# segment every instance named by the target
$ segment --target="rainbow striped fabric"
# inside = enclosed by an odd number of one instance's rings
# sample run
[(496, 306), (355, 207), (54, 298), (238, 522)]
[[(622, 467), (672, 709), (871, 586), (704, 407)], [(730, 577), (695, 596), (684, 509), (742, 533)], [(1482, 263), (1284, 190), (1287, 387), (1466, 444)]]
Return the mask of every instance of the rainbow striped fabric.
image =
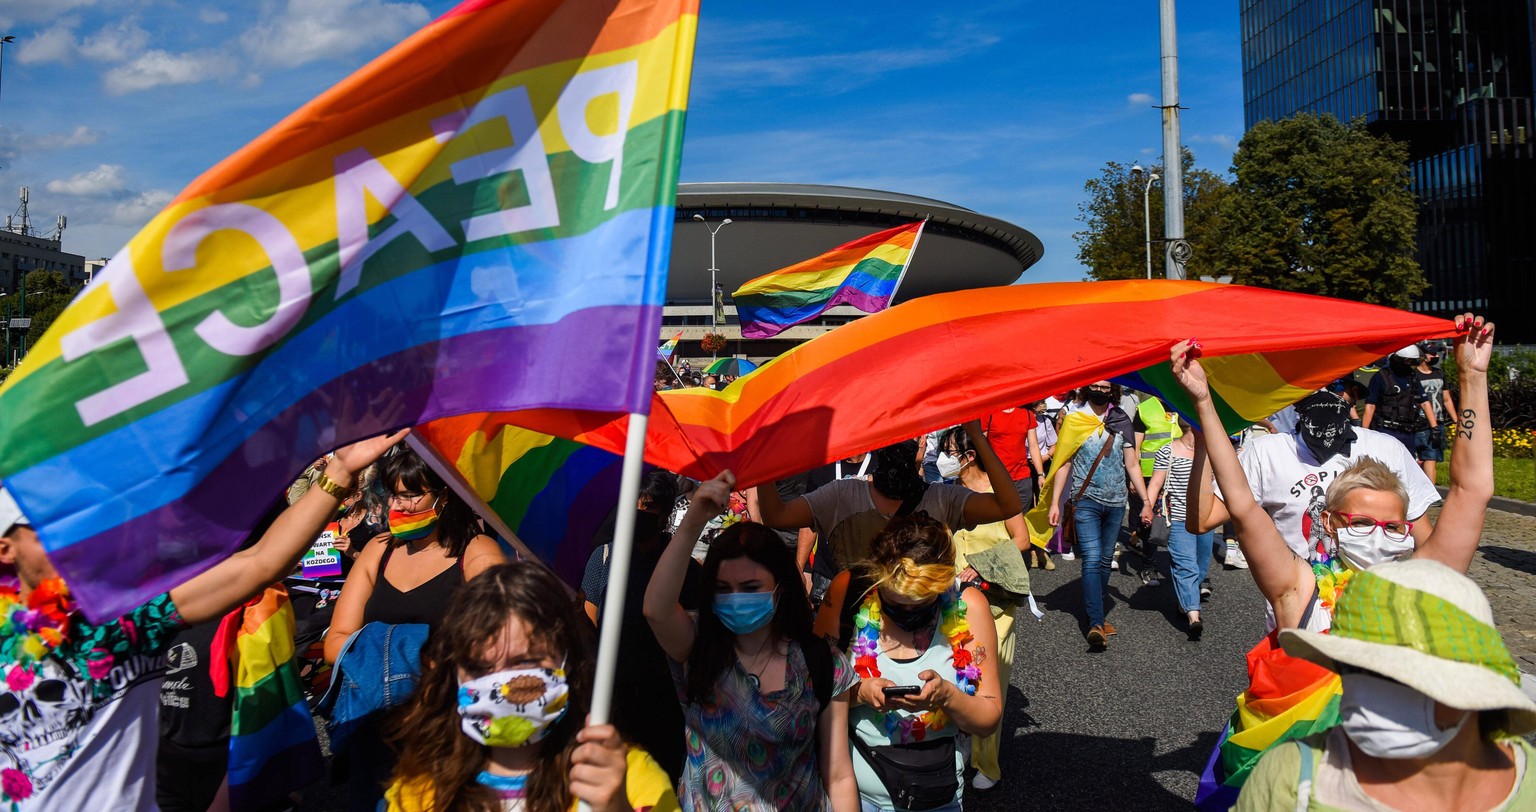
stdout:
[(457, 475), (460, 492), (478, 495), (480, 514), (497, 523), (502, 534), (511, 533), (570, 584), (579, 584), (595, 536), (616, 507), (622, 458), (606, 451), (510, 425), (500, 416), (482, 414), (445, 418), (417, 427), (416, 432)]
[(750, 280), (732, 294), (741, 326), (741, 335), (746, 338), (769, 338), (790, 327), (814, 318), (834, 306), (847, 303), (867, 313), (877, 312), (888, 307), (904, 271), (909, 264), (926, 220), (885, 230), (844, 244), (822, 255)]
[(213, 667), (215, 689), (220, 697), (234, 689), (228, 774), (230, 808), (237, 811), (267, 808), (322, 776), (325, 766), (294, 658), (295, 615), (285, 587), (276, 584), (229, 615), (213, 641), (212, 650), (216, 655), (233, 652), (233, 687), (225, 682), (227, 669)]
[(1308, 736), (1335, 726), (1340, 720), (1339, 707), (1343, 686), (1338, 674), (1306, 661), (1289, 656), (1281, 650), (1275, 633), (1270, 633), (1247, 654), (1250, 683), (1248, 689), (1237, 697), (1237, 707), (1199, 782), (1195, 808), (1211, 812), (1228, 810), (1236, 803), (1239, 790), (1264, 752), (1274, 744)]
[(0, 476), (37, 527), (54, 562), (91, 619), (110, 618), (202, 570), (233, 548), (267, 505), (251, 494), (275, 493), (317, 455), (349, 441), (448, 414), (529, 408), (643, 411), (649, 408), (698, 0), (468, 0), (311, 102), (193, 182), (119, 252), (0, 389)]
[(676, 351), (683, 333), (679, 332), (672, 338), (658, 347), (658, 359), (666, 361), (669, 361)]
[[(1020, 285), (925, 296), (855, 321), (801, 345), (720, 391), (687, 388), (654, 394), (645, 453), (653, 464), (701, 479), (731, 468), (743, 489), (1090, 382), (1165, 366), (1171, 345), (1192, 335), (1202, 341), (1206, 368), (1224, 407), (1245, 421), (1263, 417), (1349, 371), (1417, 340), (1455, 336), (1453, 322), (1383, 307), (1295, 293), (1191, 281), (1137, 280)], [(508, 417), (516, 424), (623, 453), (625, 418), (537, 409)], [(1166, 384), (1155, 391), (1176, 409), (1181, 402)], [(1037, 345), (1048, 336), (1053, 352), (1021, 352), (1017, 348)]]

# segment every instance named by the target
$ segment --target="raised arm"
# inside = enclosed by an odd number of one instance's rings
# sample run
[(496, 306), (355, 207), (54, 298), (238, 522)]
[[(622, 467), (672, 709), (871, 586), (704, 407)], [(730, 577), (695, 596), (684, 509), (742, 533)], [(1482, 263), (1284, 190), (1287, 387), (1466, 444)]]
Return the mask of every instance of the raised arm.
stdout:
[[(170, 590), (170, 597), (184, 620), (190, 625), (195, 625), (224, 615), (270, 585), (288, 575), (328, 522), (335, 518), (340, 499), (318, 487), (311, 487), (299, 500), (282, 513), (256, 544), (231, 556), (203, 573)], [(357, 473), (406, 436), (408, 430), (364, 440), (338, 450), (323, 474), (340, 488), (351, 489), (355, 484)]]
[[(679, 601), (693, 546), (705, 524), (728, 507), (735, 479), (729, 470), (712, 479), (700, 484), (693, 492), (688, 510), (664, 550), (646, 590), (643, 605), (643, 612), (662, 648), (674, 662), (687, 662), (696, 636), (696, 626)], [(770, 486), (767, 491), (777, 493)]]
[(1471, 313), (1455, 318), (1461, 333), (1457, 338), (1455, 350), (1457, 359), (1461, 406), (1454, 418), (1458, 433), (1450, 463), (1450, 483), (1440, 516), (1429, 538), (1417, 547), (1415, 556), (1433, 559), (1463, 573), (1467, 572), (1480, 540), (1487, 506), (1494, 492), (1492, 430), (1489, 413), (1487, 370), (1493, 342), (1494, 325)]
[(783, 502), (774, 483), (769, 482), (755, 488), (757, 508), (759, 512), (758, 520), (769, 527), (788, 530), (811, 527), (813, 521), (810, 506), (803, 496), (795, 498), (788, 503)]
[(1303, 587), (1311, 578), (1310, 567), (1291, 551), (1271, 518), (1254, 499), (1246, 476), (1211, 398), (1205, 374), (1190, 340), (1173, 346), (1171, 362), (1174, 374), (1193, 400), (1200, 429), (1190, 486), (1205, 479), (1204, 466), (1207, 459), (1224, 494), (1240, 546), (1260, 591), (1272, 605), (1281, 628), (1295, 625), (1311, 593), (1303, 593)]
[(975, 449), (977, 458), (987, 475), (993, 490), (991, 494), (974, 493), (966, 502), (964, 509), (964, 520), (968, 526), (1002, 521), (1020, 514), (1022, 510), (1021, 500), (1011, 478), (984, 434), (979, 419), (964, 423), (964, 429)]

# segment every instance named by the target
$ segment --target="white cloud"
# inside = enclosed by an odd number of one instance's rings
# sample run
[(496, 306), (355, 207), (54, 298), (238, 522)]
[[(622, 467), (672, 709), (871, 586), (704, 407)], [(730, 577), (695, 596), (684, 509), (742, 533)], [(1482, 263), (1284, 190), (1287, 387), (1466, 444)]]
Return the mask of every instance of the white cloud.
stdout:
[(72, 9), (89, 7), (96, 5), (96, 0), (47, 0), (43, 3), (36, 0), (0, 0), (0, 24), (6, 27), (25, 22), (52, 20), (57, 18), (59, 14)]
[(85, 38), (81, 44), (81, 54), (92, 60), (117, 63), (127, 61), (145, 50), (149, 43), (149, 34), (132, 19), (126, 19), (119, 22), (116, 26), (103, 28), (96, 33)]
[(179, 85), (190, 84), (229, 76), (235, 67), (232, 59), (224, 55), (208, 53), (173, 54), (159, 49), (144, 52), (131, 61), (110, 70), (103, 76), (103, 86), (110, 95), (121, 95), (165, 85)]
[(382, 0), (288, 0), (284, 8), (272, 7), (263, 19), (241, 37), (242, 46), (258, 62), (293, 67), (317, 60), (345, 56), (378, 43), (394, 43), (429, 22), (430, 16), (426, 9), (417, 3), (389, 2)]
[(174, 194), (168, 190), (158, 189), (150, 189), (118, 202), (107, 215), (108, 222), (118, 225), (131, 226), (136, 228), (144, 225), (173, 199)]
[(94, 169), (79, 173), (67, 179), (49, 181), (46, 185), (47, 192), (82, 197), (110, 197), (124, 190), (125, 186), (124, 170), (123, 166), (114, 164), (103, 164)]
[(1188, 137), (1189, 143), (1210, 144), (1230, 152), (1235, 151), (1238, 145), (1238, 139), (1234, 136), (1227, 134), (1223, 134), (1205, 135), (1198, 134)]
[(225, 22), (229, 19), (229, 14), (217, 8), (205, 7), (198, 11), (198, 19), (205, 24), (219, 24)]
[(66, 63), (72, 60), (79, 47), (76, 41), (74, 33), (68, 24), (60, 24), (40, 31), (17, 43), (16, 60), (22, 64)]
[(1150, 94), (1138, 92), (1127, 95), (1127, 105), (1132, 106), (1141, 107), (1155, 105), (1156, 99)]

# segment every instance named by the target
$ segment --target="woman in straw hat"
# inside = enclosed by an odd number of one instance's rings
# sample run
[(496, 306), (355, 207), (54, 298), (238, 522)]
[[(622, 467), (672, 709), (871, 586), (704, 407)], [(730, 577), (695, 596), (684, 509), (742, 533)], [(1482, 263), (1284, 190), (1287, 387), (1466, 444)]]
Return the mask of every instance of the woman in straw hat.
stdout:
[(1532, 768), (1533, 747), (1518, 736), (1536, 731), (1536, 704), (1521, 692), (1519, 670), (1496, 629), (1488, 600), (1472, 580), (1435, 561), (1416, 560), (1383, 564), (1357, 575), (1335, 609), (1330, 634), (1287, 629), (1279, 635), (1285, 652), (1341, 673), (1343, 685), (1340, 724), (1328, 732), (1274, 746), (1264, 755), (1242, 790), (1237, 810), (1453, 810), (1471, 812), (1536, 809), (1536, 772)]
[[(1253, 497), (1248, 480), (1230, 442), (1222, 432), (1207, 432), (1197, 448), (1191, 478), (1191, 499), (1209, 500), (1212, 495), (1203, 470), (1208, 455), (1253, 577), (1273, 610), (1275, 628), (1328, 629), (1332, 609), (1353, 574), (1372, 565), (1413, 556), (1435, 560), (1465, 573), (1475, 553), (1493, 486), (1491, 425), (1488, 418), (1487, 369), (1493, 342), (1494, 325), (1468, 313), (1455, 319), (1459, 334), (1456, 343), (1461, 399), (1456, 450), (1450, 465), (1450, 487), (1438, 523), (1430, 537), (1416, 548), (1406, 514), (1408, 498), (1403, 483), (1387, 466), (1366, 456), (1349, 466), (1329, 484), (1322, 518), (1332, 546), (1309, 561), (1292, 552), (1275, 523)], [(1199, 360), (1199, 347), (1191, 340), (1174, 345), (1170, 354), (1173, 371), (1194, 402), (1197, 422), (1205, 427), (1222, 425)]]

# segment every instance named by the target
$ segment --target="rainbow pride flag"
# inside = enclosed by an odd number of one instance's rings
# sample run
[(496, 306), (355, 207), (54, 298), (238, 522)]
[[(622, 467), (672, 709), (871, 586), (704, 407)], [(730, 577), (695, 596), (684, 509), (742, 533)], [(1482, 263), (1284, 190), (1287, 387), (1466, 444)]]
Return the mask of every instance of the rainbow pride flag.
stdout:
[(741, 336), (748, 338), (769, 338), (792, 326), (810, 320), (836, 305), (849, 304), (867, 313), (877, 312), (888, 307), (917, 245), (926, 220), (875, 233), (841, 245), (822, 255), (750, 280), (732, 294), (741, 326)]
[(1289, 656), (1281, 650), (1275, 633), (1270, 633), (1247, 654), (1250, 683), (1248, 689), (1237, 697), (1237, 706), (1200, 780), (1196, 797), (1196, 809), (1225, 812), (1236, 803), (1239, 790), (1264, 752), (1275, 744), (1309, 736), (1338, 725), (1342, 686), (1339, 675), (1315, 664)]
[(683, 333), (679, 332), (675, 336), (658, 347), (658, 360), (669, 361), (676, 351)]
[(237, 811), (267, 808), (322, 776), (325, 766), (294, 658), (295, 615), (285, 587), (275, 584), (226, 617), (213, 641), (211, 652), (233, 660), (233, 685), (228, 682), (229, 669), (216, 667), (211, 670), (216, 694), (222, 697), (234, 691), (228, 774), (230, 808)]
[(536, 408), (639, 412), (649, 409), (698, 0), (468, 0), (309, 103), (194, 181), (119, 252), (0, 388), (0, 476), (23, 507), (89, 618), (110, 618), (209, 567), (244, 537), (274, 494), (318, 454), (361, 437), (455, 413)]
[(607, 451), (507, 424), (502, 415), (478, 414), (439, 419), (415, 428), (416, 438), (427, 442), (440, 459), (451, 465), (461, 493), (478, 496), (480, 514), (499, 524), (501, 533), (515, 535), (528, 551), (538, 556), (569, 584), (579, 584), (594, 539), (617, 505), (622, 457)]
[[(1456, 335), (1452, 321), (1372, 305), (1280, 291), (1191, 281), (1135, 280), (1005, 286), (920, 297), (840, 327), (789, 351), (722, 390), (688, 389), (654, 393), (647, 436), (647, 461), (695, 478), (708, 478), (729, 467), (743, 489), (1084, 384), (1166, 366), (1170, 346), (1192, 336), (1202, 341), (1205, 367), (1225, 409), (1243, 422), (1266, 416), (1349, 371), (1415, 341)], [(530, 410), (506, 417), (508, 422), (622, 453), (626, 417), (564, 411)], [(1184, 402), (1169, 383), (1149, 387), (1175, 410)], [(1047, 339), (1056, 350), (1047, 354), (1012, 351)]]

